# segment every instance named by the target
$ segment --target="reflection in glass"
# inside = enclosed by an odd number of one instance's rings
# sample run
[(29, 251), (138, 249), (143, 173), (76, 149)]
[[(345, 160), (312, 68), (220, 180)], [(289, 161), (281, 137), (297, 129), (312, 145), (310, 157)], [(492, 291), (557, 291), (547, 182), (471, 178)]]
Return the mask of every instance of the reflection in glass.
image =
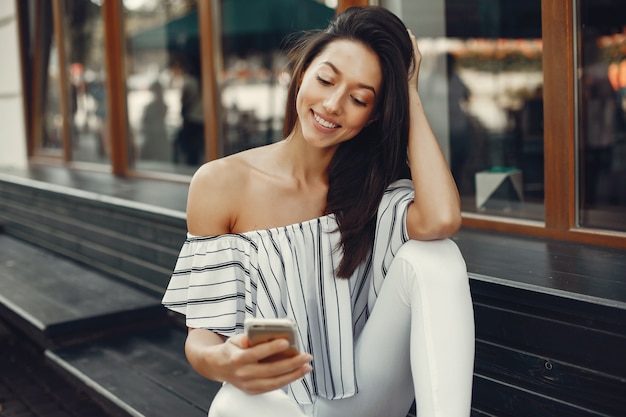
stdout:
[(580, 62), (581, 70), (579, 113), (580, 126), (579, 133), (579, 189), (580, 223), (584, 226), (614, 230), (626, 231), (626, 133), (626, 6), (622, 0), (613, 0), (601, 3), (590, 0), (580, 0)]
[(461, 195), (463, 211), (543, 221), (544, 215), (543, 127), (541, 0), (532, 0), (520, 2), (493, 0), (439, 0), (435, 1), (389, 0), (380, 3), (400, 15), (406, 23), (417, 35), (423, 58), (420, 74), (419, 91), (429, 119), (447, 157)]
[(47, 1), (40, 4), (33, 4), (34, 9), (40, 17), (35, 33), (36, 38), (34, 44), (41, 48), (41, 62), (39, 67), (33, 70), (36, 75), (36, 90), (37, 98), (34, 102), (37, 106), (36, 110), (41, 121), (35, 134), (35, 141), (36, 153), (57, 156), (62, 156), (63, 136), (63, 120), (61, 104), (61, 94), (59, 86), (60, 72), (58, 58), (59, 52), (52, 19), (52, 5)]
[(104, 41), (103, 20), (101, 7), (93, 2), (80, 0), (64, 0), (64, 24), (65, 48), (69, 77), (69, 114), (71, 127), (72, 159), (76, 161), (96, 163), (108, 163), (110, 156), (109, 137), (107, 133), (106, 75), (104, 61)]
[(205, 160), (204, 118), (201, 87), (202, 86), (197, 0), (184, 0), (173, 2), (157, 2), (149, 0), (124, 0), (124, 23), (127, 39), (127, 105), (129, 129), (130, 162), (137, 170), (191, 175)]
[(282, 131), (289, 74), (285, 67), (286, 60), (283, 50), (287, 36), (301, 30), (326, 27), (329, 21), (334, 15), (334, 9), (326, 5), (336, 3), (312, 0), (268, 0), (251, 2), (232, 0), (221, 0), (221, 62), (224, 66), (218, 70), (218, 79), (221, 109), (222, 153), (226, 155), (250, 148), (274, 142), (282, 139)]
[(55, 38), (53, 33), (51, 33), (50, 47), (47, 62), (47, 69), (44, 98), (44, 108), (42, 109), (44, 117), (43, 133), (40, 145), (40, 150), (46, 152), (60, 153), (63, 146), (63, 118), (61, 104), (61, 98), (59, 72), (58, 51)]

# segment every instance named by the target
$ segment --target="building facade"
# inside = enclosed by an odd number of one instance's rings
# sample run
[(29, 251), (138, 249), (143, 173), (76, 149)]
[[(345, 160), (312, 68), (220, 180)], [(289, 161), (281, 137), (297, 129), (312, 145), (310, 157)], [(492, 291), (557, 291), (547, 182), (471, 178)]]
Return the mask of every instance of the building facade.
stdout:
[(4, 64), (0, 69), (0, 167), (25, 169), (40, 164), (109, 172), (113, 175), (186, 182), (202, 162), (281, 139), (285, 92), (289, 79), (285, 54), (292, 33), (323, 27), (336, 12), (352, 5), (381, 5), (397, 13), (418, 37), (423, 57), (419, 88), (427, 113), (461, 191), (465, 226), (626, 248), (626, 8), (620, 0), (563, 0), (508, 2), (501, 0), (361, 0), (341, 1), (305, 0), (57, 0), (48, 2), (17, 0), (0, 4), (0, 39)]

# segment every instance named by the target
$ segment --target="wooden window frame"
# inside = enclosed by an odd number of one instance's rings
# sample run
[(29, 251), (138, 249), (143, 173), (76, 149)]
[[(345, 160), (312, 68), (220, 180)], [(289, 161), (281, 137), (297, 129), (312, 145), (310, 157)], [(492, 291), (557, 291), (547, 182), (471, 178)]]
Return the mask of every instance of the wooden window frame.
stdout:
[(470, 227), (593, 244), (626, 248), (626, 233), (581, 227), (577, 224), (576, 157), (577, 131), (576, 127), (577, 97), (577, 71), (575, 38), (577, 30), (575, 16), (575, 0), (542, 0), (542, 11), (543, 64), (544, 78), (543, 96), (544, 102), (544, 128), (545, 222), (528, 221), (469, 213), (463, 213), (463, 225)]
[(124, 13), (122, 0), (104, 0), (102, 7), (104, 23), (105, 66), (106, 70), (106, 86), (108, 134), (110, 147), (110, 160), (113, 174), (119, 176), (127, 176), (130, 170), (128, 164), (128, 136), (126, 90), (124, 64), (125, 53), (123, 19)]
[[(576, 152), (577, 76), (576, 49), (575, 40), (577, 28), (575, 8), (577, 0), (543, 0), (541, 6), (542, 19), (544, 94), (545, 222), (525, 220), (463, 212), (463, 226), (484, 229), (616, 247), (626, 248), (626, 233), (581, 227), (577, 223)], [(123, 9), (122, 0), (105, 0), (103, 6), (103, 17), (105, 21), (105, 34), (108, 108), (112, 152), (111, 159), (113, 174), (121, 176), (138, 176), (128, 165), (127, 132), (123, 38)], [(213, 80), (203, 83), (203, 100), (210, 104), (205, 107), (205, 122), (206, 158), (211, 160), (219, 157), (219, 131), (214, 49), (217, 34), (213, 32), (214, 9), (211, 0), (198, 0), (201, 34), (202, 75), (204, 80)], [(364, 6), (378, 4), (377, 0), (338, 0), (337, 12), (354, 5)], [(36, 110), (31, 112), (33, 128), (26, 131), (37, 132), (41, 123), (40, 115)], [(55, 0), (55, 27), (61, 16), (61, 0)], [(32, 156), (35, 132), (29, 137), (29, 148)], [(42, 105), (34, 94), (30, 99), (34, 106)], [(35, 88), (38, 75), (36, 67), (32, 73)], [(35, 64), (39, 61), (35, 55)]]
[(344, 10), (350, 7), (355, 6), (364, 6), (373, 5), (378, 3), (377, 1), (359, 0), (339, 0), (337, 4), (336, 11), (336, 13), (339, 13)]
[(208, 0), (198, 0), (198, 5), (200, 32), (201, 65), (202, 77), (203, 81), (202, 86), (202, 97), (203, 103), (207, 103), (204, 107), (205, 117), (204, 131), (205, 137), (205, 159), (210, 160), (216, 159), (220, 156), (219, 139), (220, 134), (218, 109), (219, 105), (218, 97), (217, 80), (215, 56), (216, 51), (214, 46), (217, 36), (214, 29), (215, 2)]

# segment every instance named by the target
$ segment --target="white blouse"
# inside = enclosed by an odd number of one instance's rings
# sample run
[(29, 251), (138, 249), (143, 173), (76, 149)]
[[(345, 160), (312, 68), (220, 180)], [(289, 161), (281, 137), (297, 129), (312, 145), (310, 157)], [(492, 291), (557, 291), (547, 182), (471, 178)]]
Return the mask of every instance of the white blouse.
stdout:
[(186, 316), (187, 327), (208, 329), (227, 337), (243, 332), (243, 322), (246, 317), (291, 318), (296, 320), (301, 347), (313, 356), (312, 372), (288, 386), (288, 392), (299, 404), (310, 404), (315, 396), (336, 399), (353, 396), (358, 390), (354, 366), (354, 341), (360, 333), (368, 317), (394, 255), (408, 239), (405, 220), (407, 208), (414, 196), (411, 180), (394, 181), (387, 189), (380, 204), (373, 250), (348, 280), (334, 277), (342, 255), (338, 246), (340, 237), (334, 215), (328, 215), (296, 224), (264, 230), (216, 236), (195, 236), (188, 233), (163, 299), (164, 306)]

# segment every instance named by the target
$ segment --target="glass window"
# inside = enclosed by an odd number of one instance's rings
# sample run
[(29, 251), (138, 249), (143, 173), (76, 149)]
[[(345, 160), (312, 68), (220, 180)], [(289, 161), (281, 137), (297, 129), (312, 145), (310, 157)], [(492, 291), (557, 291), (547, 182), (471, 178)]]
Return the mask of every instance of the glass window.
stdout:
[(37, 31), (37, 40), (40, 46), (41, 67), (37, 70), (37, 78), (40, 83), (37, 112), (39, 112), (41, 123), (39, 127), (40, 131), (35, 132), (36, 138), (36, 152), (40, 154), (58, 156), (62, 156), (63, 142), (63, 119), (61, 101), (59, 55), (57, 41), (53, 27), (51, 3), (35, 5), (41, 18), (39, 27)]
[(621, 231), (626, 231), (626, 189), (624, 185), (626, 181), (626, 4), (620, 0), (609, 0), (602, 2), (591, 0), (579, 0), (580, 78), (578, 111), (579, 117), (579, 162), (578, 166), (579, 202), (579, 221), (582, 226)]
[(103, 18), (101, 6), (92, 1), (76, 0), (65, 0), (63, 29), (65, 40), (65, 53), (67, 57), (67, 71), (69, 76), (68, 93), (69, 116), (72, 160), (84, 162), (108, 164), (110, 159), (110, 146), (107, 125), (106, 81)]
[(45, 90), (43, 113), (44, 117), (43, 134), (40, 146), (40, 152), (56, 154), (60, 156), (63, 146), (63, 119), (61, 103), (60, 78), (58, 56), (58, 51), (54, 34), (51, 35), (47, 69), (48, 68), (44, 92)]
[(221, 42), (221, 68), (217, 71), (218, 76), (221, 129), (221, 152), (226, 155), (282, 139), (282, 132), (289, 75), (285, 67), (284, 40), (286, 36), (300, 30), (326, 27), (329, 20), (333, 18), (336, 1), (296, 0), (268, 0), (252, 2), (229, 0), (220, 0)]
[(500, 216), (537, 220), (544, 220), (543, 101), (542, 89), (543, 84), (541, 22), (541, 0), (531, 0), (518, 2), (498, 0), (439, 0), (435, 1), (387, 0), (380, 3), (398, 14), (417, 36), (423, 59), (420, 74), (419, 91), (431, 124), (445, 153), (461, 194), (463, 211)]
[(124, 23), (127, 39), (127, 103), (130, 149), (129, 160), (136, 170), (185, 174), (190, 176), (205, 159), (204, 114), (201, 85), (201, 65), (197, 0), (188, 0), (161, 2), (149, 0), (124, 0)]

